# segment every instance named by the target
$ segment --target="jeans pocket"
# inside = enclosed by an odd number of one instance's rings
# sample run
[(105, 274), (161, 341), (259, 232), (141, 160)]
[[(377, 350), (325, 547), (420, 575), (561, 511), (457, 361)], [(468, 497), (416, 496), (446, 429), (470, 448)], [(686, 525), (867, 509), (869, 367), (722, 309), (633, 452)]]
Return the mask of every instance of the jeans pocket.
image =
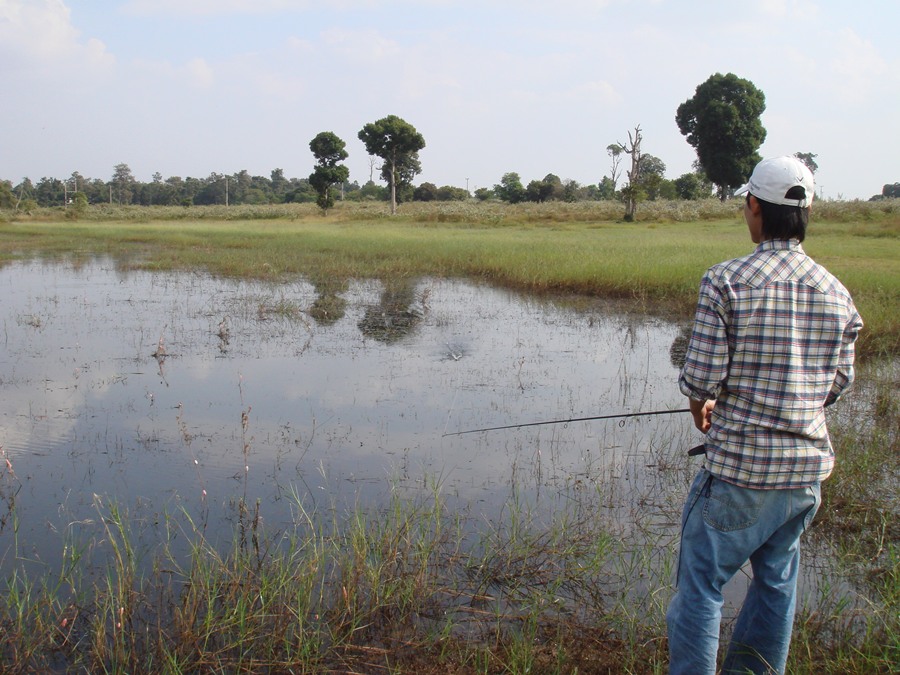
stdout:
[(706, 523), (711, 527), (724, 532), (739, 530), (752, 526), (757, 522), (760, 511), (760, 496), (759, 491), (734, 485), (718, 479), (713, 479), (709, 487), (709, 494), (704, 506), (703, 516)]
[(805, 515), (803, 529), (804, 532), (809, 529), (814, 519), (821, 504), (821, 484), (818, 483), (806, 489), (809, 491), (809, 492), (813, 502)]

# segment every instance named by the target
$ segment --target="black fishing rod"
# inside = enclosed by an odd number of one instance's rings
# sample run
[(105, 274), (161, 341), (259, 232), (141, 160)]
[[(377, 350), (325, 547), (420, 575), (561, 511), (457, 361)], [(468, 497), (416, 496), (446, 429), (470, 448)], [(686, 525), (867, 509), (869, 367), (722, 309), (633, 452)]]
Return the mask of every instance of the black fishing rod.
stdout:
[(643, 412), (592, 416), (522, 423), (499, 426), (465, 430), (456, 432), (444, 433), (443, 437), (490, 431), (556, 424), (561, 424), (585, 421), (613, 419), (621, 419), (638, 417), (674, 414), (690, 412), (689, 408), (682, 409), (662, 410)]

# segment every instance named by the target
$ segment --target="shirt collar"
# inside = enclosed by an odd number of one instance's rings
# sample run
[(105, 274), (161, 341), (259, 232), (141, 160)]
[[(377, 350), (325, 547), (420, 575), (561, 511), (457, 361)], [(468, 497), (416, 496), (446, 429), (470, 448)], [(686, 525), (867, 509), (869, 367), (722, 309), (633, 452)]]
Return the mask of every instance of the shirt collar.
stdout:
[(791, 239), (787, 240), (783, 239), (771, 239), (759, 243), (757, 247), (756, 252), (784, 250), (789, 250), (804, 254), (800, 241), (796, 239)]

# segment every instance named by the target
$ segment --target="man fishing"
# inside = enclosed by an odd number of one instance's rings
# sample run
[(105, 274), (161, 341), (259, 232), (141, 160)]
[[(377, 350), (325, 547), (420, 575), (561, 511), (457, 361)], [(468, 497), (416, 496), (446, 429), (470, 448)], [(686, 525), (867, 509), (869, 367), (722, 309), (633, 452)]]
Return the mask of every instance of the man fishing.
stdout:
[(706, 435), (704, 465), (694, 480), (684, 507), (676, 589), (667, 614), (671, 674), (715, 674), (724, 586), (749, 559), (753, 575), (721, 667), (723, 673), (784, 673), (795, 610), (800, 535), (812, 522), (820, 503), (820, 486), (833, 470), (834, 455), (826, 428), (825, 410), (853, 383), (854, 343), (863, 324), (848, 292), (836, 278), (806, 255), (802, 247), (814, 193), (814, 179), (808, 168), (795, 157), (782, 157), (760, 161), (747, 183), (734, 194), (745, 195), (743, 214), (756, 249), (750, 255), (712, 266), (702, 279), (695, 319), (678, 386), (689, 399), (695, 426)]

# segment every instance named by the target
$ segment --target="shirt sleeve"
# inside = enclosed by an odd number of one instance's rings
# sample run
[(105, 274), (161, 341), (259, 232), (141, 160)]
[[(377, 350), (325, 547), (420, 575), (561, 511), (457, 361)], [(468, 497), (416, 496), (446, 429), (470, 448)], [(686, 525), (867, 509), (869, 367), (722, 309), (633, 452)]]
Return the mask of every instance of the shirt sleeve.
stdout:
[(855, 342), (863, 325), (862, 320), (855, 307), (851, 305), (851, 317), (846, 326), (842, 338), (842, 345), (835, 377), (824, 404), (826, 407), (834, 404), (853, 382), (855, 377), (854, 363), (855, 357)]
[(705, 400), (716, 399), (728, 374), (728, 355), (726, 299), (714, 281), (713, 271), (709, 270), (701, 282), (699, 298), (684, 365), (679, 376), (679, 387), (682, 393), (695, 400)]

